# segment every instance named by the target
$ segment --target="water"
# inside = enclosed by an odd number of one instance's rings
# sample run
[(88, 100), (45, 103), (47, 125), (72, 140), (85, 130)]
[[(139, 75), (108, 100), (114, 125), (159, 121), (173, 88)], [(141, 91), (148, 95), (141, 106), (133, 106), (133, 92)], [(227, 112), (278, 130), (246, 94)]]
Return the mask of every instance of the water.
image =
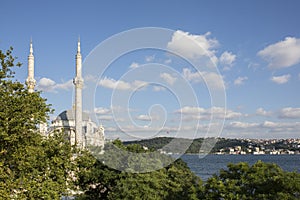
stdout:
[(246, 162), (252, 165), (259, 160), (265, 162), (274, 163), (280, 166), (283, 170), (288, 171), (295, 171), (300, 173), (300, 155), (208, 155), (203, 158), (199, 158), (199, 155), (183, 155), (181, 158), (187, 163), (191, 170), (203, 180), (206, 180), (214, 174), (218, 174), (221, 169), (226, 169), (228, 163)]

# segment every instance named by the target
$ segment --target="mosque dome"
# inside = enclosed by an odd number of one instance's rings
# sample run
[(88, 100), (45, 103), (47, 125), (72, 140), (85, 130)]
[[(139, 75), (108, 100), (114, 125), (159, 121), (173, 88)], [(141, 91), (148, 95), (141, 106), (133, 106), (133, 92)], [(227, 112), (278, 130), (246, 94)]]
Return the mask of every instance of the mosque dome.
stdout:
[[(62, 112), (57, 116), (56, 120), (68, 121), (75, 120), (75, 110), (71, 109), (67, 110), (66, 110)], [(82, 120), (85, 121), (89, 121), (90, 118), (88, 113), (84, 112), (82, 112)]]

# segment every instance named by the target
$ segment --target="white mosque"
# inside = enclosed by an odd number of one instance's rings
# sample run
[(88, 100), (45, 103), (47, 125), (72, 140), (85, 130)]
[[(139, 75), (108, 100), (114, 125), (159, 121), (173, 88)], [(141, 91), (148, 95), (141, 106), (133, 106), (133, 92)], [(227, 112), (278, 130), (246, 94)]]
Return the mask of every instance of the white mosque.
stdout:
[[(103, 147), (105, 142), (104, 133), (104, 129), (102, 125), (98, 127), (95, 122), (92, 121), (88, 113), (82, 111), (82, 90), (83, 86), (82, 69), (82, 60), (80, 46), (80, 41), (78, 40), (77, 52), (76, 57), (76, 75), (73, 81), (75, 88), (75, 103), (74, 108), (61, 112), (51, 123), (49, 127), (45, 124), (40, 124), (40, 132), (45, 135), (51, 134), (54, 130), (63, 130), (71, 144), (72, 145), (76, 145), (80, 147), (97, 146)], [(27, 87), (29, 92), (34, 92), (34, 88), (36, 84), (34, 77), (34, 60), (32, 42), (30, 42), (30, 52), (28, 58), (28, 76), (26, 80)]]

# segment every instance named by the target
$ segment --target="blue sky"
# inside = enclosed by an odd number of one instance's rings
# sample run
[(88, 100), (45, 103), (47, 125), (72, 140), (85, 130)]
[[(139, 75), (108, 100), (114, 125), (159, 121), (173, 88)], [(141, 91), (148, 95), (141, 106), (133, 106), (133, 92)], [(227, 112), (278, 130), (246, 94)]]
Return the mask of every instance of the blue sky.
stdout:
[[(32, 36), (35, 59), (35, 74), (38, 84), (37, 88), (43, 91), (43, 95), (56, 111), (50, 118), (52, 119), (62, 111), (72, 107), (73, 97), (72, 79), (75, 73), (75, 58), (78, 36), (80, 36), (83, 58), (88, 60), (88, 56), (97, 46), (116, 34), (136, 28), (151, 27), (165, 28), (172, 31), (161, 43), (165, 50), (151, 49), (141, 49), (122, 55), (109, 66), (104, 74), (84, 74), (85, 82), (96, 83), (95, 100), (95, 109), (99, 122), (103, 124), (108, 138), (120, 137), (125, 139), (144, 138), (155, 136), (175, 136), (192, 137), (211, 136), (253, 138), (283, 138), (300, 137), (300, 96), (299, 92), (300, 78), (300, 2), (296, 0), (278, 1), (269, 0), (233, 1), (175, 1), (151, 1), (4, 1), (1, 5), (0, 49), (6, 49), (10, 46), (14, 47), (14, 53), (24, 65), (17, 71), (16, 79), (24, 82), (27, 75), (27, 58), (29, 51), (29, 41)], [(202, 64), (198, 59), (210, 58), (216, 65), (216, 71), (209, 73), (207, 68), (196, 72), (192, 65), (180, 56)], [(226, 102), (213, 105), (207, 86), (217, 93), (226, 94)], [(182, 92), (184, 83), (194, 92), (197, 103), (192, 102), (192, 93)], [(186, 39), (200, 45), (206, 54), (193, 48)], [(131, 95), (127, 105), (120, 101), (126, 92)], [(107, 56), (105, 52), (98, 56), (100, 60)], [(173, 50), (181, 55), (175, 56), (169, 53)], [(225, 89), (220, 92), (219, 84), (224, 85)], [(205, 85), (203, 78), (212, 84)], [(213, 112), (216, 120), (210, 120)], [(178, 134), (178, 128), (182, 131)]]

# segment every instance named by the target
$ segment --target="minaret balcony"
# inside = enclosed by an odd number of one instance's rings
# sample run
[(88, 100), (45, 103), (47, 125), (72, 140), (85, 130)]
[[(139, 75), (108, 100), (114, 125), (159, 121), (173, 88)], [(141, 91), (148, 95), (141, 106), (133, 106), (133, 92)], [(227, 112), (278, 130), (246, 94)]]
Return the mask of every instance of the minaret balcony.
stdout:
[(74, 85), (80, 87), (84, 86), (83, 85), (83, 79), (80, 77), (75, 77), (73, 80)]
[(31, 86), (35, 86), (36, 82), (36, 80), (32, 78), (27, 78), (26, 80), (26, 84)]

